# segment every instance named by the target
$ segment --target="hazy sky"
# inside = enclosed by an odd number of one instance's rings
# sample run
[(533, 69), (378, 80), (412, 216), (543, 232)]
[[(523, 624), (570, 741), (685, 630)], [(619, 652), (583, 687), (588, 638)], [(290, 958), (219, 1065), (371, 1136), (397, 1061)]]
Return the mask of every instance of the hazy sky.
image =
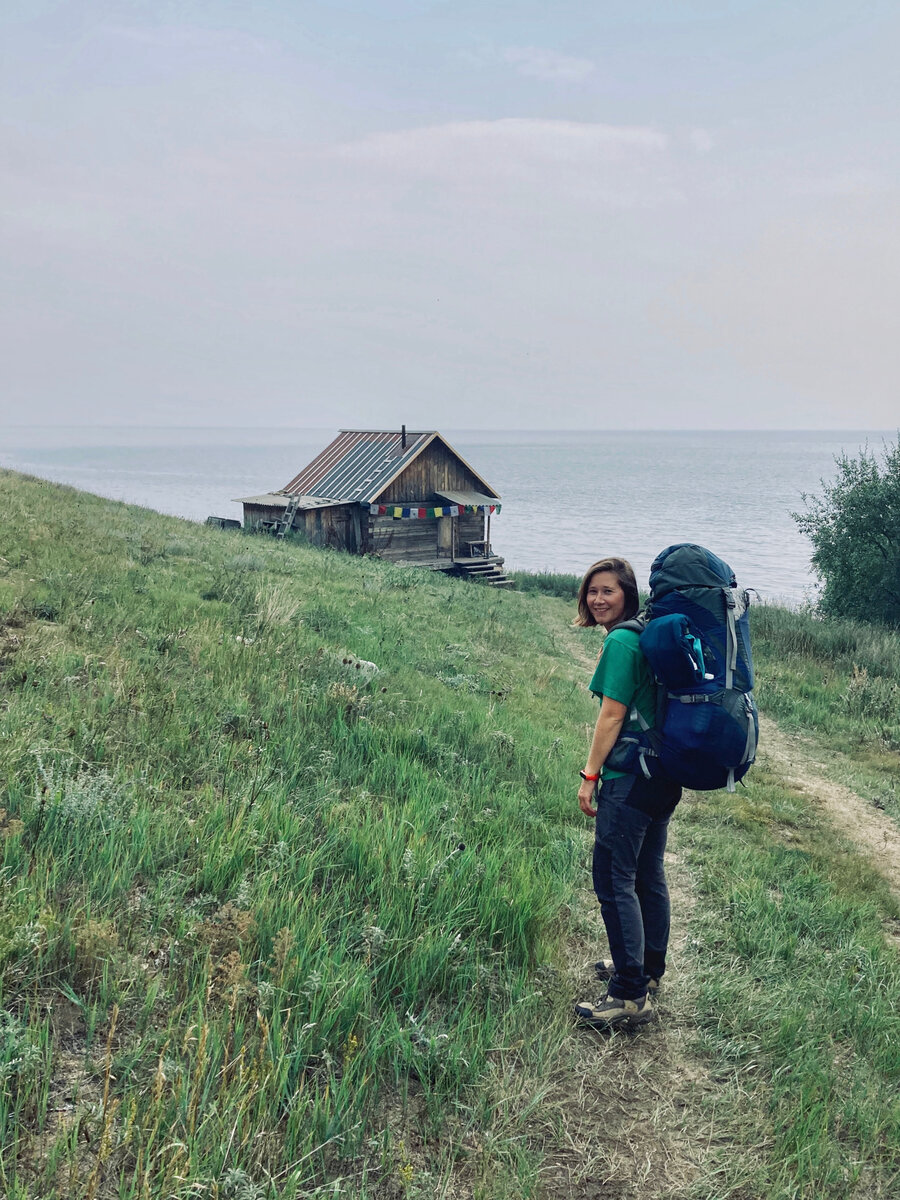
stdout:
[(900, 422), (900, 135), (900, 6), (895, 1), (581, 0), (356, 0), (4, 0), (0, 9), (0, 197), (3, 279), (0, 325), (0, 420), (21, 423), (234, 425), (466, 427), (895, 428)]

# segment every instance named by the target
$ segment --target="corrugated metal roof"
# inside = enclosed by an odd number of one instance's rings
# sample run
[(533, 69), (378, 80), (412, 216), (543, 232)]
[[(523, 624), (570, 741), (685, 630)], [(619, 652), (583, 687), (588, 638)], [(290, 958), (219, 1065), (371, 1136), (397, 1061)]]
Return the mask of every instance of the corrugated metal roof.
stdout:
[(336, 500), (319, 496), (303, 495), (297, 496), (297, 506), (298, 510), (309, 510), (327, 507), (332, 507), (342, 502)]
[(286, 493), (309, 492), (345, 501), (370, 502), (423, 448), (436, 435), (432, 432), (407, 433), (405, 450), (402, 446), (400, 432), (342, 430), (334, 440), (283, 489)]
[(406, 432), (406, 447), (402, 446), (401, 432), (391, 431), (360, 431), (342, 430), (329, 446), (284, 487), (284, 493), (311, 492), (343, 502), (373, 503), (380, 494), (426, 447), (438, 435), (436, 431)]
[[(239, 498), (234, 502), (262, 506), (286, 508), (290, 498), (286, 493), (271, 493), (252, 497)], [(297, 503), (296, 508), (301, 511), (334, 506), (342, 502), (333, 499), (307, 495), (300, 495), (296, 497)]]
[(286, 507), (288, 500), (286, 495), (275, 493), (261, 495), (234, 499), (235, 503), (253, 504), (261, 506), (278, 507)]

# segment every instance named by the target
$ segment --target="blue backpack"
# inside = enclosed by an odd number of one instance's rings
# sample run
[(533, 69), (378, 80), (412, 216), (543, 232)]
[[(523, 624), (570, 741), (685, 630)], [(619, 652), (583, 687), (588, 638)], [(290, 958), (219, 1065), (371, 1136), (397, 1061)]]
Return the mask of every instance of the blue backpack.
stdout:
[(699, 545), (683, 543), (668, 547), (653, 562), (649, 578), (651, 594), (644, 616), (620, 625), (640, 633), (640, 646), (660, 687), (656, 729), (649, 730), (635, 708), (632, 714), (644, 732), (621, 734), (607, 765), (652, 777), (659, 767), (679, 783), (698, 792), (726, 787), (730, 792), (754, 762), (758, 738), (758, 715), (752, 692), (754, 681), (749, 631), (749, 595), (739, 589), (730, 566)]

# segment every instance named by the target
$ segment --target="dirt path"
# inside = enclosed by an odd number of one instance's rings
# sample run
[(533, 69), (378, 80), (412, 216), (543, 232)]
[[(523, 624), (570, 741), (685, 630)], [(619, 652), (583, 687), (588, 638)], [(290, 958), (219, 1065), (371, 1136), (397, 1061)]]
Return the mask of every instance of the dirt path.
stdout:
[[(654, 1005), (660, 1019), (634, 1033), (603, 1034), (574, 1026), (543, 1106), (556, 1114), (556, 1148), (545, 1157), (540, 1200), (637, 1200), (650, 1194), (663, 1200), (687, 1197), (703, 1171), (713, 1133), (709, 1097), (719, 1089), (706, 1064), (691, 1048), (694, 1031), (690, 984), (684, 973), (684, 946), (693, 898), (692, 882), (678, 851), (667, 853), (667, 870), (675, 914), (670, 968)], [(573, 936), (567, 946), (573, 998), (596, 998), (604, 988), (593, 975), (592, 964), (607, 946), (593, 892), (586, 889), (577, 896), (572, 913)]]
[[(694, 996), (685, 946), (695, 894), (692, 879), (678, 848), (678, 821), (675, 817), (666, 861), (672, 898), (673, 928), (669, 968), (656, 1004), (659, 1020), (633, 1034), (602, 1035), (574, 1027), (555, 1076), (548, 1084), (544, 1110), (555, 1112), (555, 1149), (547, 1155), (542, 1175), (541, 1200), (635, 1200), (651, 1194), (661, 1200), (674, 1200), (691, 1195), (713, 1166), (712, 1155), (721, 1152), (715, 1114), (725, 1085), (695, 1048)], [(772, 720), (762, 718), (760, 758), (788, 785), (813, 799), (826, 819), (866, 856), (900, 897), (900, 828), (864, 798), (827, 778), (821, 750), (803, 739), (782, 732)], [(606, 944), (596, 900), (587, 886), (572, 905), (572, 936), (568, 949), (571, 986), (581, 999), (603, 990), (592, 976), (591, 962), (602, 954)], [(571, 639), (573, 659), (593, 666), (583, 644)], [(733, 1147), (733, 1152), (747, 1158), (763, 1150)], [(898, 930), (886, 927), (886, 934), (898, 941)], [(586, 830), (586, 863), (591, 838)]]
[(822, 811), (829, 823), (854, 844), (888, 882), (895, 895), (900, 899), (900, 827), (871, 803), (848, 788), (829, 779), (825, 773), (825, 763), (821, 749), (800, 736), (784, 733), (771, 718), (760, 717), (760, 760), (768, 763), (783, 780), (802, 794), (810, 797)]

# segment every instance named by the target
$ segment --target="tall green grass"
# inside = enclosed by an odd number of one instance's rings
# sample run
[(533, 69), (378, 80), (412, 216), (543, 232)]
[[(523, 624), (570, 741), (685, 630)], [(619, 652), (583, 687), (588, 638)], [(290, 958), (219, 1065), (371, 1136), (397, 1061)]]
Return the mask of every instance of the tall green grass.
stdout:
[[(0, 1191), (16, 1200), (147, 1197), (538, 1196), (544, 1144), (528, 1123), (568, 1035), (569, 992), (561, 953), (572, 890), (585, 882), (585, 831), (572, 791), (595, 710), (584, 689), (585, 670), (574, 650), (596, 653), (597, 631), (572, 629), (573, 604), (544, 587), (508, 595), (412, 569), (207, 529), (0, 471), (0, 1035)], [(840, 1179), (887, 1181), (898, 1164), (891, 1007), (897, 960), (878, 938), (893, 902), (842, 848), (819, 836), (799, 800), (757, 769), (749, 790), (684, 807), (680, 824), (702, 888), (695, 923), (698, 1036), (724, 1087), (752, 1092), (764, 1123), (719, 1122), (734, 1151), (731, 1192), (719, 1187), (728, 1165), (697, 1177), (697, 1195), (840, 1195)], [(871, 719), (825, 689), (830, 650), (802, 615), (760, 609), (754, 629), (763, 704), (800, 725), (813, 701), (824, 713), (816, 729), (891, 753)], [(861, 632), (840, 659), (845, 691), (859, 673), (888, 682), (891, 643), (865, 657)], [(791, 1136), (785, 1115), (796, 1110), (804, 1119)], [(839, 1095), (846, 1063), (853, 1087)]]
[(819, 827), (809, 800), (787, 790), (760, 768), (734, 796), (719, 792), (686, 802), (680, 814), (682, 832), (697, 874), (701, 900), (691, 942), (695, 1019), (702, 1046), (717, 1065), (725, 1096), (719, 1098), (718, 1133), (724, 1144), (709, 1170), (719, 1180), (717, 1195), (819, 1198), (893, 1194), (900, 1176), (900, 957), (885, 937), (885, 921), (896, 921), (900, 906), (881, 878), (833, 835)]
[(516, 586), (520, 591), (527, 593), (535, 593), (552, 596), (567, 600), (575, 600), (581, 580), (581, 576), (573, 574), (556, 573), (547, 571), (541, 572), (516, 571), (514, 575)]
[[(496, 1047), (523, 1045), (548, 1014), (534, 971), (554, 955), (555, 925), (580, 848), (577, 832), (563, 819), (582, 746), (576, 723), (556, 724), (560, 703), (588, 720), (591, 706), (553, 654), (553, 638), (524, 599), (461, 586), (438, 575), (198, 528), (2, 475), (4, 600), (0, 770), (6, 815), (2, 870), (10, 884), (0, 901), (1, 1002), (10, 1016), (3, 1044), (11, 1086), (0, 1102), (0, 1178), (8, 1195), (89, 1196), (112, 1181), (121, 1196), (182, 1194), (238, 1171), (263, 1195), (296, 1196), (328, 1178), (390, 1175), (399, 1152), (380, 1114), (387, 1099), (415, 1087), (430, 1137), (429, 1170), (446, 1172), (454, 1151), (441, 1137), (459, 1106), (501, 1103), (491, 1084)], [(72, 1087), (52, 1018), (60, 995), (71, 1005), (71, 1039), (87, 1057), (86, 1088), (98, 1095), (79, 1132), (53, 1116)], [(50, 494), (55, 522), (40, 515)]]
[(771, 605), (753, 607), (753, 634), (767, 658), (789, 656), (817, 661), (847, 672), (855, 666), (895, 684), (900, 682), (900, 638), (896, 633), (874, 624), (829, 618), (823, 619), (807, 609), (797, 611)]

